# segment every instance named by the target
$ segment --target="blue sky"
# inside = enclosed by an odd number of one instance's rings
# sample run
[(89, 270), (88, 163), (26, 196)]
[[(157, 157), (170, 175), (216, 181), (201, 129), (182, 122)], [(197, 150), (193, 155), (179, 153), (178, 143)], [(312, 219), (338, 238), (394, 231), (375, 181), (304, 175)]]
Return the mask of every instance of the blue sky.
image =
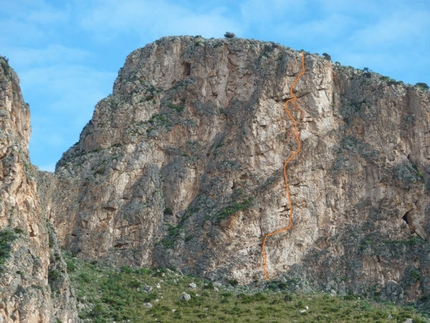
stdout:
[(30, 145), (31, 162), (44, 170), (53, 170), (62, 153), (76, 142), (83, 127), (91, 118), (95, 104), (110, 93), (118, 71), (131, 51), (164, 36), (175, 35), (201, 35), (208, 38), (221, 38), (226, 31), (234, 32), (239, 37), (276, 42), (295, 49), (321, 54), (325, 52), (331, 55), (333, 61), (359, 68), (367, 67), (383, 75), (412, 84), (419, 82), (430, 83), (430, 0), (356, 0), (244, 0), (228, 1), (160, 0), (156, 1), (140, 0), (70, 0), (66, 1), (50, 0), (3, 0), (0, 9), (0, 55), (6, 56), (20, 77), (24, 100), (30, 104), (32, 123), (32, 135)]

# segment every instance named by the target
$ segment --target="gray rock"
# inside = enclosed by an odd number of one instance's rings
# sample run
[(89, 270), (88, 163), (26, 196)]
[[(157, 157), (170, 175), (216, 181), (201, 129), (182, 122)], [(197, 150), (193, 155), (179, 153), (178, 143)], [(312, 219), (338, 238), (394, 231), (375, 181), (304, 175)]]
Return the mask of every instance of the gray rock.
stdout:
[(185, 292), (183, 292), (180, 296), (180, 301), (189, 301), (191, 299), (191, 295)]
[(67, 272), (67, 266), (63, 258), (55, 232), (47, 220), (46, 206), (50, 197), (40, 192), (39, 188), (55, 179), (54, 175), (41, 172), (30, 163), (28, 147), (31, 130), (29, 110), (22, 96), (18, 78), (6, 59), (0, 56), (0, 201), (0, 241), (7, 243), (5, 247), (2, 243), (0, 278), (0, 322), (53, 322), (57, 319), (66, 322), (78, 322), (77, 303)]

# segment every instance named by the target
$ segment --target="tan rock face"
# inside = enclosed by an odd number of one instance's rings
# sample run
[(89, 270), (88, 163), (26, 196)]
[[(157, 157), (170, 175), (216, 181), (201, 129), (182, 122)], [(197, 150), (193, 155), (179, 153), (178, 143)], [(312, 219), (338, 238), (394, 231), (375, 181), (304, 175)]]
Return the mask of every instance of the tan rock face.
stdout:
[[(64, 262), (59, 251), (58, 243), (49, 243), (47, 219), (43, 215), (43, 209), (37, 189), (37, 182), (38, 172), (30, 163), (28, 155), (28, 147), (30, 132), (30, 118), (29, 109), (22, 98), (18, 77), (9, 65), (6, 59), (0, 56), (0, 197), (0, 322), (52, 322), (57, 318), (64, 322), (77, 322), (75, 300), (71, 292)], [(54, 270), (59, 272), (54, 280), (52, 274)]]
[[(167, 37), (130, 54), (115, 83), (113, 94), (98, 103), (92, 119), (83, 131), (79, 142), (63, 155), (54, 174), (39, 171), (30, 164), (27, 150), (30, 132), (29, 111), (22, 98), (18, 78), (5, 59), (0, 57), (0, 256), (0, 322), (77, 322), (76, 302), (57, 240), (71, 252), (88, 259), (98, 259), (116, 265), (173, 267), (213, 279), (234, 279), (244, 283), (263, 280), (262, 238), (268, 233), (287, 225), (289, 208), (282, 174), (283, 163), (296, 149), (293, 126), (283, 109), (284, 101), (290, 97), (289, 88), (300, 70), (300, 54), (276, 44), (240, 39), (210, 40), (199, 37)], [(291, 109), (299, 124), (302, 152), (287, 166), (294, 211), (294, 225), (291, 230), (269, 238), (267, 245), (269, 276), (293, 288), (328, 290), (366, 294), (398, 301), (414, 300), (430, 292), (429, 198), (430, 186), (430, 95), (413, 87), (391, 82), (377, 74), (342, 67), (316, 55), (305, 54), (306, 73), (295, 87), (299, 109)]]
[[(264, 235), (288, 224), (288, 206), (282, 174), (282, 164), (296, 148), (292, 124), (283, 110), (283, 104), (290, 96), (288, 89), (300, 70), (300, 54), (276, 44), (242, 39), (204, 39), (200, 37), (167, 37), (136, 51), (129, 55), (115, 83), (113, 94), (98, 103), (92, 119), (82, 132), (79, 143), (66, 152), (57, 165), (58, 188), (53, 195), (50, 216), (61, 241), (67, 249), (85, 258), (96, 258), (120, 265), (173, 267), (214, 279), (229, 278), (244, 282), (263, 279), (261, 245)], [(301, 110), (292, 111), (299, 123), (302, 151), (289, 165), (288, 175), (294, 208), (294, 227), (289, 231), (270, 238), (267, 244), (269, 277), (313, 288), (372, 294), (395, 299), (414, 299), (430, 290), (428, 259), (430, 169), (429, 94), (401, 84), (388, 84), (380, 75), (339, 66), (317, 55), (305, 54), (306, 72), (295, 88)]]

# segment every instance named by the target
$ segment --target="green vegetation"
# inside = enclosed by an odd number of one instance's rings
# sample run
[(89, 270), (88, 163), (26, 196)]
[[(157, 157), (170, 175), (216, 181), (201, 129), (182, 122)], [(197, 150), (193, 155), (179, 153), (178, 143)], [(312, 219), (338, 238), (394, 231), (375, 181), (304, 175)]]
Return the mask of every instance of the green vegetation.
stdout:
[(416, 183), (424, 183), (424, 176), (419, 171), (416, 165), (415, 165), (408, 163), (404, 163), (398, 165), (394, 167), (394, 178), (399, 181), (403, 183), (405, 185), (410, 185)]
[(170, 208), (165, 208), (164, 213), (166, 215), (173, 215), (173, 210)]
[[(147, 89), (145, 95), (144, 101), (148, 101), (153, 100), (153, 102), (154, 102), (156, 94), (162, 90), (156, 88), (152, 85), (150, 85)], [(140, 80), (140, 83), (143, 85), (146, 83), (142, 80)]]
[(51, 285), (54, 281), (56, 281), (61, 277), (61, 273), (58, 270), (54, 269), (52, 270), (50, 270), (48, 274), (48, 280)]
[(372, 248), (373, 244), (373, 242), (371, 238), (369, 237), (367, 237), (363, 239), (360, 244), (360, 250), (363, 251), (367, 249), (368, 248)]
[(11, 73), (11, 68), (10, 68), (8, 59), (6, 57), (0, 56), (0, 65), (4, 72), (4, 75), (7, 77), (9, 77)]
[(421, 82), (419, 82), (415, 84), (415, 87), (421, 90), (429, 90), (429, 86), (425, 83)]
[[(182, 230), (186, 220), (200, 209), (196, 208), (190, 208), (181, 218), (177, 226), (173, 226), (169, 224), (168, 223), (166, 227), (168, 231), (168, 235), (161, 240), (156, 244), (161, 244), (164, 248), (168, 249), (173, 248), (177, 238), (181, 232), (181, 230)], [(171, 208), (167, 208), (163, 211), (165, 215), (173, 215), (173, 211)], [(193, 237), (191, 236), (187, 236), (185, 240), (187, 242), (193, 239)]]
[(183, 105), (177, 105), (173, 103), (169, 103), (167, 106), (171, 109), (175, 110), (176, 112), (180, 112), (184, 110), (185, 106)]
[(234, 202), (221, 209), (216, 215), (214, 220), (218, 223), (232, 215), (242, 210), (249, 209), (252, 205), (252, 201), (249, 197), (239, 202)]
[(386, 83), (388, 84), (386, 85), (392, 85), (403, 84), (403, 82), (399, 81), (397, 81), (387, 76), (380, 76), (380, 80)]
[(22, 234), (26, 233), (22, 230), (23, 229), (18, 228), (12, 229), (5, 229), (1, 231), (0, 232), (0, 274), (2, 271), (2, 266), (5, 262), (6, 260), (9, 256), (11, 247), (10, 244), (16, 239), (18, 234)]
[(325, 59), (331, 61), (331, 56), (329, 54), (325, 53), (322, 54)]
[(165, 115), (159, 114), (155, 114), (147, 121), (151, 124), (157, 124), (164, 125), (168, 124), (168, 121)]
[[(162, 114), (155, 114), (151, 116), (151, 118), (147, 121), (148, 125), (148, 128), (146, 129), (146, 133), (149, 134), (154, 130), (155, 130), (161, 127), (166, 127), (171, 126), (171, 123), (166, 115)], [(140, 132), (139, 131), (139, 127), (144, 125), (145, 123), (141, 122), (137, 124), (137, 128), (131, 131), (131, 135), (135, 135)]]
[[(87, 322), (187, 322), (351, 322), (403, 322), (410, 318), (416, 323), (428, 321), (411, 307), (378, 303), (356, 296), (334, 296), (320, 293), (306, 294), (292, 294), (285, 289), (287, 285), (281, 282), (270, 282), (265, 289), (258, 290), (242, 286), (232, 287), (238, 283), (234, 280), (227, 286), (214, 287), (214, 283), (195, 278), (166, 269), (133, 269), (125, 266), (118, 269), (101, 266), (94, 262), (89, 263), (64, 255), (69, 268), (73, 262), (73, 270), (69, 273), (79, 301), (81, 303), (79, 316)], [(180, 296), (183, 291), (191, 295), (190, 301), (180, 301)], [(190, 287), (191, 282), (197, 285), (195, 289)]]
[(168, 249), (173, 248), (173, 247), (178, 235), (179, 235), (181, 228), (181, 226), (173, 226), (169, 224), (167, 228), (168, 230), (168, 235), (163, 239), (159, 242), (164, 248)]

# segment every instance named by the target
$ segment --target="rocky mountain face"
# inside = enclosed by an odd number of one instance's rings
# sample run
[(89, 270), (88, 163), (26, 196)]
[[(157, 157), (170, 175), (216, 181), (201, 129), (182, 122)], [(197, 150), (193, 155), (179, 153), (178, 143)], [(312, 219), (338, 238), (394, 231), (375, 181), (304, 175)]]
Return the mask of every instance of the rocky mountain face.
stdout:
[[(301, 69), (301, 54), (277, 44), (241, 39), (206, 39), (199, 37), (167, 37), (130, 53), (114, 84), (113, 94), (98, 103), (92, 119), (82, 132), (79, 142), (63, 155), (56, 168), (57, 188), (53, 195), (50, 219), (66, 249), (85, 258), (135, 266), (166, 266), (214, 279), (228, 278), (244, 283), (263, 279), (261, 245), (264, 235), (286, 225), (288, 221), (288, 206), (282, 174), (282, 164), (296, 148), (292, 123), (281, 107), (290, 96), (289, 88)], [(429, 223), (430, 159), (429, 92), (398, 83), (374, 73), (343, 67), (317, 55), (305, 54), (306, 72), (295, 87), (299, 108), (292, 112), (298, 120), (302, 149), (289, 166), (288, 174), (294, 209), (294, 227), (289, 231), (270, 238), (267, 245), (269, 276), (273, 278), (281, 278), (314, 288), (381, 295), (398, 300), (414, 299), (430, 292)]]
[[(244, 284), (264, 280), (261, 244), (265, 235), (288, 224), (289, 208), (282, 171), (283, 163), (297, 147), (293, 125), (283, 109), (284, 102), (291, 97), (289, 88), (301, 69), (301, 54), (277, 44), (243, 39), (205, 39), (201, 37), (166, 37), (135, 51), (129, 55), (114, 84), (113, 94), (97, 103), (93, 117), (82, 132), (79, 141), (62, 156), (54, 174), (35, 172), (28, 161), (28, 113), (20, 96), (14, 101), (5, 84), (2, 94), (2, 121), (15, 122), (10, 140), (2, 144), (3, 186), (7, 186), (7, 173), (13, 185), (2, 190), (14, 199), (2, 198), (1, 228), (20, 228), (28, 234), (18, 233), (12, 249), (20, 243), (41, 259), (40, 287), (33, 290), (48, 299), (49, 267), (62, 265), (61, 255), (50, 257), (57, 250), (56, 233), (60, 245), (74, 255), (119, 266), (166, 266), (215, 280), (236, 280)], [(305, 53), (306, 72), (295, 87), (298, 108), (290, 107), (298, 123), (302, 150), (287, 167), (293, 206), (293, 229), (268, 238), (266, 246), (269, 276), (294, 288), (366, 294), (396, 301), (414, 300), (430, 294), (430, 93), (374, 73), (333, 64), (327, 57)], [(61, 305), (68, 290), (66, 275), (56, 303), (43, 313), (70, 313)], [(7, 268), (12, 268), (16, 253), (10, 251)], [(9, 269), (8, 276), (23, 280), (23, 276)], [(9, 170), (5, 164), (9, 155), (14, 156)], [(53, 226), (49, 239), (49, 221)], [(14, 284), (1, 283), (9, 289)]]
[(70, 287), (68, 277), (66, 273), (66, 265), (61, 255), (54, 230), (47, 220), (41, 198), (38, 192), (38, 179), (41, 175), (30, 163), (28, 153), (30, 130), (29, 107), (24, 103), (19, 85), (19, 80), (16, 74), (11, 68), (5, 58), (0, 57), (0, 322), (56, 322), (60, 320), (64, 322), (77, 322), (76, 302)]

